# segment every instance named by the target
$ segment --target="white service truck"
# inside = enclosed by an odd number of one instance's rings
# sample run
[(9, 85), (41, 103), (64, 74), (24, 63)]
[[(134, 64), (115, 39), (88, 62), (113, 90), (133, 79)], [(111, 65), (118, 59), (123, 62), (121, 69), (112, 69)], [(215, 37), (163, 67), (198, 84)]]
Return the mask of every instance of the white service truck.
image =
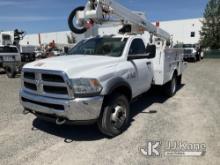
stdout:
[(0, 32), (0, 68), (3, 68), (6, 72), (6, 73), (9, 78), (13, 78), (17, 75), (16, 74), (20, 72), (23, 65), (24, 64), (28, 62), (31, 62), (35, 60), (34, 47), (32, 46), (23, 46), (19, 45), (19, 41), (24, 38), (24, 32), (18, 31), (17, 29), (13, 31), (7, 31)]
[[(108, 136), (114, 137), (124, 131), (130, 120), (130, 104), (133, 99), (148, 91), (154, 85), (163, 86), (166, 94), (171, 97), (176, 93), (177, 87), (181, 82), (183, 72), (186, 65), (183, 61), (183, 49), (170, 48), (167, 39), (167, 34), (158, 30), (153, 33), (149, 34), (149, 39), (143, 34), (132, 33), (134, 31), (126, 32), (132, 29), (125, 25), (121, 31), (127, 31), (123, 34), (117, 35), (99, 36), (85, 39), (80, 42), (71, 50), (69, 55), (46, 59), (27, 64), (23, 67), (22, 74), (22, 87), (20, 91), (20, 101), (24, 108), (24, 113), (31, 113), (42, 119), (54, 122), (59, 125), (66, 124), (86, 124), (97, 123), (101, 132)], [(133, 16), (140, 18), (136, 14)], [(150, 24), (150, 29), (154, 26)], [(101, 1), (93, 1), (98, 3)]]
[(178, 44), (173, 47), (179, 48), (183, 48), (184, 50), (184, 60), (187, 61), (192, 61), (194, 62), (199, 61), (204, 58), (204, 53), (200, 45), (198, 44)]
[(16, 72), (18, 72), (19, 69), (18, 68), (20, 67), (21, 59), (20, 53), (16, 46), (10, 46), (0, 45), (0, 68), (6, 69), (5, 70), (6, 72), (8, 77), (10, 78), (14, 77)]
[(194, 44), (183, 44), (184, 52), (184, 60), (188, 61), (189, 60), (193, 60), (194, 62), (197, 61), (198, 57), (197, 56), (197, 52), (196, 45)]

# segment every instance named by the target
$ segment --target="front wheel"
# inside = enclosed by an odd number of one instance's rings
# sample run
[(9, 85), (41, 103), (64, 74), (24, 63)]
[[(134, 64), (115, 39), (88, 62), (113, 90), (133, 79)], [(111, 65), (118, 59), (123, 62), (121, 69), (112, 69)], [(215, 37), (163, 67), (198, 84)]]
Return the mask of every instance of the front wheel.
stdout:
[(116, 93), (108, 97), (108, 99), (106, 99), (104, 103), (102, 115), (100, 117), (98, 122), (98, 126), (101, 132), (106, 135), (112, 137), (114, 137), (122, 133), (125, 129), (128, 123), (129, 119), (129, 103), (127, 97), (122, 94)]
[(68, 19), (68, 24), (71, 31), (77, 34), (81, 34), (86, 32), (88, 30), (82, 25), (84, 24), (80, 23), (76, 20), (76, 15), (78, 11), (82, 11), (86, 8), (82, 6), (80, 7), (79, 7), (73, 10), (70, 15)]
[(8, 66), (8, 68), (7, 66), (5, 70), (8, 78), (15, 78), (16, 74), (16, 70), (12, 67)]

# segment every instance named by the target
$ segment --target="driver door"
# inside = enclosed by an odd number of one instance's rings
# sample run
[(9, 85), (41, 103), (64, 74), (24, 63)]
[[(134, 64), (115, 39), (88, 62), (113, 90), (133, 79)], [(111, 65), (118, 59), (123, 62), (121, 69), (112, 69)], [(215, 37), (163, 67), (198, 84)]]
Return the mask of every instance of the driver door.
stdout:
[[(133, 87), (137, 89), (137, 95), (141, 94), (145, 92), (151, 87), (152, 79), (153, 79), (152, 64), (148, 58), (145, 58), (141, 59), (134, 59), (129, 61), (132, 65), (133, 70), (136, 74), (136, 79), (132, 81), (137, 81), (132, 83), (136, 85)], [(145, 45), (142, 39), (136, 38), (138, 39), (134, 39), (131, 43), (129, 51), (129, 55), (135, 55), (146, 54), (146, 50)]]

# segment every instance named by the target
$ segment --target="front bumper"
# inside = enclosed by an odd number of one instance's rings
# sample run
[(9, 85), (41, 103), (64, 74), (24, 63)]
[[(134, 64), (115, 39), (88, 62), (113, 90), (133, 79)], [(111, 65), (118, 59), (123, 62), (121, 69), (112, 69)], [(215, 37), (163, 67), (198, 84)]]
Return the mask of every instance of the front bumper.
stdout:
[(196, 58), (196, 54), (185, 54), (184, 57), (184, 59), (192, 59)]
[(21, 89), (20, 94), (20, 101), (23, 107), (27, 110), (32, 112), (33, 113), (38, 113), (53, 116), (59, 118), (64, 118), (70, 121), (86, 121), (99, 119), (98, 118), (100, 114), (104, 97), (102, 96), (93, 97), (85, 98), (77, 98), (69, 100), (70, 99), (59, 99), (42, 96), (32, 94), (27, 92)]

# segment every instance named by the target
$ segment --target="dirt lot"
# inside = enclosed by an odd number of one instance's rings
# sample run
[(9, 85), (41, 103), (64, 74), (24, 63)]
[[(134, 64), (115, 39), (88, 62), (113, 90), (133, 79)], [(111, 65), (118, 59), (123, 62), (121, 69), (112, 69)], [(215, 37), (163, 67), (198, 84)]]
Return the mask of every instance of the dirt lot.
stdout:
[[(139, 99), (132, 104), (132, 114), (133, 118), (131, 124), (125, 133), (113, 139), (106, 138), (97, 130), (96, 126), (64, 126), (60, 127), (37, 119), (32, 115), (22, 115), (22, 108), (19, 103), (18, 94), (20, 86), (20, 79), (7, 79), (4, 74), (0, 74), (0, 164), (5, 165), (9, 164), (14, 165), (52, 164), (57, 165), (63, 164), (67, 165), (92, 164), (150, 164), (159, 165), (164, 164), (175, 165), (179, 164), (188, 165), (214, 165), (219, 164), (220, 160), (220, 60), (205, 60), (196, 64), (190, 63), (185, 73), (183, 79), (183, 84), (181, 88), (177, 93), (175, 97), (169, 99), (161, 96), (159, 91), (152, 91)], [(146, 140), (159, 140), (163, 141), (178, 140), (186, 141), (190, 143), (205, 143), (207, 152), (203, 157), (180, 157), (164, 156), (157, 158), (145, 157), (140, 153), (139, 148), (146, 145)]]

